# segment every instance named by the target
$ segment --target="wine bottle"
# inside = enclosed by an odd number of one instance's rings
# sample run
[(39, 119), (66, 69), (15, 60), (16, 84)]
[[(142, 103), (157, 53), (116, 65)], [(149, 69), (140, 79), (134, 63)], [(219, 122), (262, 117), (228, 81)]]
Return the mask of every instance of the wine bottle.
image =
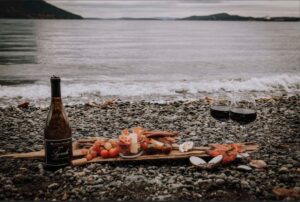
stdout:
[(45, 162), (44, 166), (46, 170), (56, 170), (63, 167), (67, 166), (71, 164), (72, 152), (72, 137), (71, 130), (67, 115), (65, 113), (61, 97), (60, 81), (60, 77), (53, 76), (50, 80), (51, 82), (51, 103), (50, 108), (46, 122), (46, 125), (44, 133)]

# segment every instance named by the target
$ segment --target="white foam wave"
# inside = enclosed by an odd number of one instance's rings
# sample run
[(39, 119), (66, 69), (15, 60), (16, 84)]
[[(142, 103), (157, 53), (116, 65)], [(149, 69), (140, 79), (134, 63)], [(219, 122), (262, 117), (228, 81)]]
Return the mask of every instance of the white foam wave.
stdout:
[[(115, 95), (120, 97), (125, 96), (139, 96), (156, 94), (154, 95), (176, 95), (179, 90), (185, 90), (189, 93), (194, 94), (200, 92), (211, 92), (223, 89), (229, 91), (248, 91), (267, 92), (276, 91), (295, 92), (299, 92), (300, 86), (300, 75), (290, 75), (284, 74), (282, 75), (264, 77), (257, 77), (246, 80), (217, 80), (207, 81), (203, 80), (199, 81), (172, 81), (152, 82), (148, 81), (146, 82), (110, 81), (90, 83), (68, 83), (62, 85), (62, 90), (63, 96), (79, 97), (83, 94), (95, 94), (99, 93), (104, 96)], [(12, 98), (22, 96), (20, 97), (33, 99), (36, 98), (48, 98), (50, 94), (50, 86), (43, 84), (32, 84), (34, 85), (12, 86), (0, 86), (0, 97)]]

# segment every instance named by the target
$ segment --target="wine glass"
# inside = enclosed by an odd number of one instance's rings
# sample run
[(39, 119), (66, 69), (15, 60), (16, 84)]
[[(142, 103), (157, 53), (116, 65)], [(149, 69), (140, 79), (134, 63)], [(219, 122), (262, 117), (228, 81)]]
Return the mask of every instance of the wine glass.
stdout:
[(240, 136), (245, 138), (248, 136), (246, 130), (246, 126), (255, 121), (257, 117), (256, 104), (255, 98), (253, 94), (242, 92), (237, 92), (239, 93), (235, 93), (234, 98), (231, 104), (230, 111), (230, 119), (235, 122), (236, 122), (240, 125), (241, 131), (242, 134)]
[(212, 98), (210, 101), (210, 113), (211, 117), (212, 117), (221, 123), (222, 132), (224, 133), (225, 123), (229, 121), (230, 116), (229, 115), (230, 111), (230, 107), (231, 99), (227, 92), (221, 91), (222, 92), (217, 92), (213, 94)]

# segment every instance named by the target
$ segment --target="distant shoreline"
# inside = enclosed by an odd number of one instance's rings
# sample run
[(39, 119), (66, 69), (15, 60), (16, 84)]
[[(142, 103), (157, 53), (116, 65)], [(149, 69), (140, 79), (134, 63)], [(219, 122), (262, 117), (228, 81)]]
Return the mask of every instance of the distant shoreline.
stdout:
[(248, 17), (236, 15), (232, 15), (225, 13), (217, 13), (219, 14), (215, 14), (204, 16), (192, 16), (181, 18), (164, 18), (160, 17), (148, 18), (133, 18), (129, 17), (113, 18), (83, 18), (86, 20), (142, 20), (147, 21), (145, 20), (154, 21), (152, 20), (159, 21), (252, 21), (273, 22), (298, 22), (300, 21), (300, 17)]
[(71, 15), (75, 15), (70, 18), (47, 18), (39, 17), (25, 18), (15, 17), (3, 18), (0, 14), (0, 20), (4, 19), (21, 20), (31, 19), (40, 20), (95, 20), (102, 20), (109, 21), (107, 20), (117, 21), (121, 20), (138, 21), (243, 21), (250, 22), (248, 21), (270, 22), (300, 22), (300, 17), (289, 17), (285, 16), (281, 17), (257, 17), (245, 16), (233, 15), (226, 13), (219, 13), (217, 14), (208, 15), (204, 16), (200, 16), (196, 15), (187, 17), (180, 18), (164, 17), (160, 17), (138, 18), (131, 17), (109, 18), (96, 18), (92, 17), (84, 18), (75, 14), (71, 14)]

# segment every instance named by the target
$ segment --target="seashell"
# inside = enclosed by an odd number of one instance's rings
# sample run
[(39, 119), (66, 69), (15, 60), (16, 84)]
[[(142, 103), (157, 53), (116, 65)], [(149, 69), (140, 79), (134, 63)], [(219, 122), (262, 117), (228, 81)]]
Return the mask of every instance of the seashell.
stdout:
[(207, 164), (206, 161), (205, 162), (202, 158), (194, 156), (191, 156), (189, 159), (192, 164), (196, 166), (203, 165)]
[(239, 170), (247, 171), (251, 171), (252, 169), (252, 168), (246, 165), (240, 165), (236, 168)]
[(219, 164), (222, 160), (223, 159), (223, 155), (219, 155), (211, 159), (208, 163), (209, 164), (215, 164), (213, 165)]
[(239, 153), (239, 155), (238, 153), (236, 157), (241, 159), (250, 157), (249, 153)]
[(249, 164), (250, 166), (260, 169), (266, 168), (267, 166), (266, 162), (262, 160), (251, 160)]
[(186, 142), (185, 142), (179, 145), (179, 151), (182, 152), (186, 152), (192, 149), (194, 145), (194, 143), (190, 141)]

